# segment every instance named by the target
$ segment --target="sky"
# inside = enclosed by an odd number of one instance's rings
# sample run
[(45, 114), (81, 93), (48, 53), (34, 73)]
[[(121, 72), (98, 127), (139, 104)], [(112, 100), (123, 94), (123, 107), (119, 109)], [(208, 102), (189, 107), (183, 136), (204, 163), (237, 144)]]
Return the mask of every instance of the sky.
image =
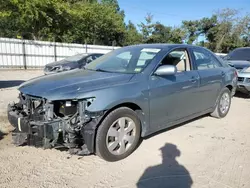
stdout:
[(159, 21), (163, 24), (167, 26), (180, 26), (183, 19), (184, 20), (192, 20), (199, 19), (205, 17), (209, 17), (219, 9), (227, 8), (231, 8), (240, 9), (243, 14), (250, 12), (250, 0), (118, 0), (120, 8), (125, 11), (125, 16), (126, 14), (125, 20), (126, 24), (130, 19), (136, 25), (145, 20), (145, 16), (150, 12), (153, 16), (153, 21)]

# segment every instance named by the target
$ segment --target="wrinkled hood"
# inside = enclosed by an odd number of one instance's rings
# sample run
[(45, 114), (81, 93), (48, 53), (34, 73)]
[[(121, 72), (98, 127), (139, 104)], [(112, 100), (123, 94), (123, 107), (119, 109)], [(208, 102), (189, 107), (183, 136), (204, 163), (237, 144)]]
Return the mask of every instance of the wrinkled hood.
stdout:
[(228, 60), (229, 63), (233, 64), (236, 69), (242, 69), (246, 67), (249, 67), (250, 66), (250, 62), (249, 61), (239, 60)]
[(102, 89), (116, 85), (128, 82), (132, 78), (133, 74), (110, 73), (87, 70), (74, 70), (70, 71), (62, 72), (61, 73), (43, 76), (35, 78), (24, 83), (20, 85), (19, 89), (22, 93), (34, 96), (41, 97), (51, 100), (76, 99), (79, 99), (80, 95), (84, 93), (96, 90)]

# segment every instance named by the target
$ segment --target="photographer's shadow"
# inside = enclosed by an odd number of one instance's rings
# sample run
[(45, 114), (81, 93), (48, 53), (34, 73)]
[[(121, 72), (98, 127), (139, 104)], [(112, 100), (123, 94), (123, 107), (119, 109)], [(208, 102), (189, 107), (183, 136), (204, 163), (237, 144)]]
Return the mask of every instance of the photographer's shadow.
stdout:
[(187, 169), (176, 161), (176, 157), (180, 156), (181, 153), (176, 146), (177, 145), (170, 144), (166, 144), (165, 146), (160, 149), (162, 153), (162, 164), (155, 166), (147, 168), (139, 180), (137, 184), (137, 188), (190, 188), (193, 182), (191, 177)]

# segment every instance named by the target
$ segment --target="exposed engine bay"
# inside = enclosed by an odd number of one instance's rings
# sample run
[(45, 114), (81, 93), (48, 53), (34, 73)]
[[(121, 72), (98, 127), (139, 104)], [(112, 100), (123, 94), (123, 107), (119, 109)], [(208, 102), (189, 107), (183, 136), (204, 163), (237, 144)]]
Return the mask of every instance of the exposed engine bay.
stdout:
[(17, 103), (9, 104), (8, 109), (8, 117), (10, 122), (15, 128), (12, 134), (14, 144), (19, 146), (26, 145), (41, 147), (45, 149), (52, 148), (68, 148), (71, 154), (86, 155), (94, 152), (94, 146), (95, 134), (97, 126), (104, 114), (104, 112), (98, 112), (92, 113), (87, 110), (88, 106), (90, 106), (95, 99), (93, 98), (78, 100), (50, 101), (43, 98), (27, 95), (20, 93), (19, 98), (21, 100)]

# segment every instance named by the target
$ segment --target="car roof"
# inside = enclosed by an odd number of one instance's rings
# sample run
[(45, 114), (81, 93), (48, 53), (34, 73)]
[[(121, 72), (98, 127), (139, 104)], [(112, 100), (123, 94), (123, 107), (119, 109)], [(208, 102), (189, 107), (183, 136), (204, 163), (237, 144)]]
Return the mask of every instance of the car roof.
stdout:
[(92, 54), (104, 55), (104, 53), (97, 53), (91, 52), (93, 53), (86, 53), (86, 55), (94, 55)]
[(148, 48), (170, 48), (168, 47), (173, 48), (179, 47), (182, 48), (193, 47), (204, 48), (202, 47), (193, 45), (185, 44), (176, 44), (160, 43), (156, 43), (152, 44), (141, 44), (133, 45), (130, 47), (136, 46)]
[(85, 55), (86, 56), (96, 54), (100, 54), (104, 55), (104, 53), (98, 53), (93, 52), (89, 53), (78, 53), (73, 55)]

